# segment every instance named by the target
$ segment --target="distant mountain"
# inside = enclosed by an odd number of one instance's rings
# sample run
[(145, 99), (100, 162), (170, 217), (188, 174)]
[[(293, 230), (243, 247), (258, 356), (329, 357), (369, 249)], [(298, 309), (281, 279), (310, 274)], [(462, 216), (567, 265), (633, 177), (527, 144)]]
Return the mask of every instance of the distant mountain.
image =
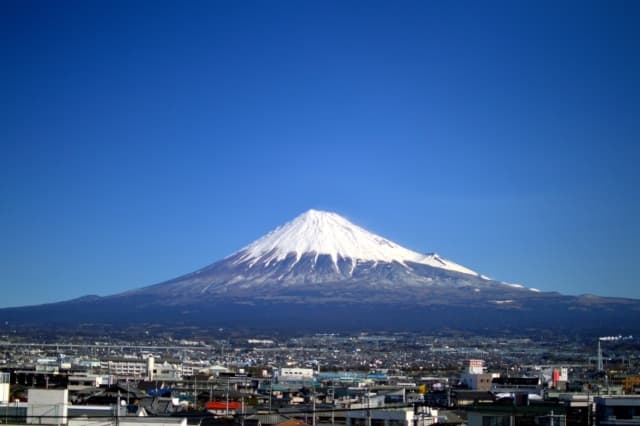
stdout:
[(138, 322), (160, 322), (170, 324), (210, 324), (214, 326), (314, 330), (381, 329), (396, 330), (442, 327), (471, 330), (575, 329), (599, 331), (630, 331), (640, 328), (640, 300), (608, 298), (593, 296), (566, 296), (493, 280), (470, 269), (435, 254), (422, 254), (408, 249), (357, 226), (335, 213), (309, 210), (238, 251), (221, 260), (196, 271), (162, 283), (106, 297), (85, 297), (62, 303), (0, 310), (0, 321), (51, 321), (63, 324), (70, 321), (126, 323)]

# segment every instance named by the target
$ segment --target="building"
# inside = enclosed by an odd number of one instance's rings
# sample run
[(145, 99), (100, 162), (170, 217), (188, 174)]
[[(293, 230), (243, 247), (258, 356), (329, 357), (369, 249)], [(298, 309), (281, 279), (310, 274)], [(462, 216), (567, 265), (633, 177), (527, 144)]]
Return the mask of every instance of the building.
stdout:
[(297, 382), (312, 381), (314, 377), (314, 370), (310, 368), (280, 368), (278, 372), (278, 378), (280, 382)]
[(604, 396), (595, 398), (596, 414), (596, 426), (640, 425), (640, 395), (634, 395), (632, 396)]
[(558, 368), (547, 368), (542, 370), (541, 374), (542, 378), (549, 389), (552, 389), (560, 391), (565, 391), (567, 387), (568, 379), (568, 368), (564, 367), (560, 367)]
[(493, 403), (495, 404), (482, 404), (474, 406), (467, 411), (467, 422), (468, 426), (530, 426), (534, 425), (547, 426), (567, 426), (567, 421), (566, 410), (562, 406), (555, 404), (540, 404), (524, 405), (502, 404)]
[(504, 394), (521, 395), (526, 394), (530, 399), (535, 395), (540, 396), (542, 392), (541, 380), (537, 377), (497, 377), (492, 379), (491, 388), (491, 392), (495, 394)]
[(69, 420), (68, 426), (138, 426), (187, 426), (187, 419), (178, 417), (119, 417), (121, 418), (105, 419), (88, 419), (84, 418), (72, 419)]
[(120, 359), (114, 358), (101, 361), (100, 366), (101, 370), (111, 375), (131, 377), (142, 378), (148, 376), (148, 365), (146, 361), (137, 359), (120, 358)]
[(345, 426), (427, 426), (438, 422), (438, 411), (427, 407), (419, 407), (421, 411), (415, 412), (413, 408), (386, 409), (364, 410), (348, 411), (345, 415)]
[(622, 383), (625, 392), (630, 393), (640, 393), (640, 375), (628, 375), (622, 378)]
[(68, 385), (67, 387), (70, 392), (73, 392), (88, 388), (96, 388), (102, 385), (109, 385), (113, 382), (110, 376), (97, 375), (87, 374), (77, 374), (75, 375), (70, 375), (68, 378)]
[(0, 373), (0, 403), (5, 403), (9, 402), (10, 390), (10, 373)]
[(68, 390), (42, 389), (29, 389), (28, 393), (27, 424), (63, 424), (67, 422), (68, 404)]
[(489, 391), (491, 388), (493, 379), (499, 375), (496, 374), (484, 373), (484, 361), (477, 359), (471, 359), (467, 361), (465, 371), (461, 377), (461, 383), (470, 389), (478, 391)]
[(238, 413), (243, 413), (244, 409), (244, 405), (242, 402), (232, 401), (207, 401), (204, 406), (205, 409), (212, 414), (232, 416)]

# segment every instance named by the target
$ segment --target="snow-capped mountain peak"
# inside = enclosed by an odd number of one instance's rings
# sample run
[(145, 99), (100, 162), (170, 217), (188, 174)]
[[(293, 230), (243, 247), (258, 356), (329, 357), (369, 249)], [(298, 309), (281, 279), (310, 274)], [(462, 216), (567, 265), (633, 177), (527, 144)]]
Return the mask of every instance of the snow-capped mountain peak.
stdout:
[(282, 225), (230, 256), (235, 256), (238, 262), (261, 263), (268, 264), (282, 260), (294, 254), (298, 261), (304, 255), (311, 254), (318, 255), (328, 255), (336, 266), (339, 258), (350, 259), (354, 261), (395, 262), (405, 265), (410, 262), (423, 264), (434, 267), (467, 274), (478, 275), (475, 271), (445, 259), (434, 253), (426, 255), (408, 249), (380, 236), (374, 234), (352, 223), (336, 213), (311, 209)]

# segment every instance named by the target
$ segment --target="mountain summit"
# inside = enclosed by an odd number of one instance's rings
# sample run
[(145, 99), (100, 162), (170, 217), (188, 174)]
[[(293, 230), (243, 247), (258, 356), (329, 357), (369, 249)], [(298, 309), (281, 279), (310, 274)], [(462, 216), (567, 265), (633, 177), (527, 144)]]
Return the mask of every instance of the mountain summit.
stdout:
[(566, 296), (553, 292), (542, 292), (519, 285), (492, 280), (470, 269), (434, 254), (420, 254), (361, 228), (335, 213), (309, 210), (225, 258), (188, 274), (157, 284), (105, 297), (86, 297), (56, 304), (0, 310), (0, 321), (76, 323), (80, 318), (87, 323), (125, 323), (150, 322), (185, 326), (191, 324), (245, 329), (264, 328), (282, 330), (355, 330), (374, 329), (401, 330), (443, 327), (469, 330), (588, 329), (603, 333), (636, 332), (640, 327), (640, 301), (589, 296)]
[(268, 266), (272, 262), (282, 261), (291, 256), (295, 256), (294, 266), (306, 255), (312, 254), (316, 264), (319, 257), (325, 255), (330, 257), (335, 267), (339, 269), (339, 260), (349, 259), (352, 266), (359, 261), (385, 262), (389, 263), (396, 262), (406, 266), (408, 262), (418, 263), (448, 270), (475, 275), (479, 275), (470, 269), (442, 258), (436, 254), (424, 255), (405, 248), (389, 240), (374, 234), (350, 222), (336, 213), (311, 209), (277, 228), (229, 257), (237, 257), (239, 262), (262, 263)]

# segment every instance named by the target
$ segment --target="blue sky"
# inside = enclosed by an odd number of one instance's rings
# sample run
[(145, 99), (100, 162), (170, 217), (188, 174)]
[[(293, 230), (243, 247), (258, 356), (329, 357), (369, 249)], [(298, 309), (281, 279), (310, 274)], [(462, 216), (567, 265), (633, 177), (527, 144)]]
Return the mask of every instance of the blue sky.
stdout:
[(88, 294), (106, 295), (172, 278), (221, 258), (310, 207), (336, 211), (360, 225), (415, 250), (437, 253), (492, 277), (545, 290), (640, 298), (635, 268), (640, 250), (640, 25), (640, 3), (633, 1), (580, 2), (300, 1), (104, 2), (92, 1), (3, 1), (0, 17), (0, 229), (0, 307), (60, 301)]

